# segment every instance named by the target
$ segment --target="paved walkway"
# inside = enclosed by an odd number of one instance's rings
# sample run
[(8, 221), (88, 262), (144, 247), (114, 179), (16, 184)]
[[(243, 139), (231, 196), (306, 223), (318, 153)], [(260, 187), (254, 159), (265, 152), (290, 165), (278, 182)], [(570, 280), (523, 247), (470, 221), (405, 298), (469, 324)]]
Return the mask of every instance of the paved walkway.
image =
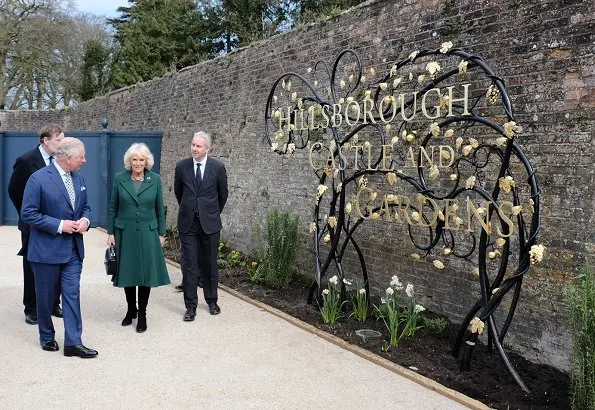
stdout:
[[(87, 360), (63, 357), (63, 325), (60, 319), (54, 320), (60, 352), (45, 352), (39, 347), (37, 327), (25, 324), (23, 311), (21, 258), (15, 255), (20, 245), (20, 236), (16, 227), (0, 226), (0, 409), (139, 409), (225, 409), (230, 408), (307, 409), (443, 409), (480, 408), (481, 404), (420, 377), (421, 384), (390, 369), (392, 364), (367, 360), (280, 317), (266, 308), (234, 296), (232, 292), (220, 291), (221, 315), (210, 316), (203, 302), (199, 307), (195, 322), (182, 322), (184, 310), (182, 296), (172, 287), (180, 282), (181, 271), (173, 265), (168, 266), (172, 285), (153, 289), (148, 308), (148, 331), (137, 335), (134, 326), (121, 327), (120, 323), (126, 308), (123, 290), (114, 288), (103, 268), (106, 233), (95, 229), (85, 234), (86, 253), (81, 286), (84, 331), (83, 343), (99, 351), (99, 358)], [(413, 374), (404, 369), (405, 376)]]

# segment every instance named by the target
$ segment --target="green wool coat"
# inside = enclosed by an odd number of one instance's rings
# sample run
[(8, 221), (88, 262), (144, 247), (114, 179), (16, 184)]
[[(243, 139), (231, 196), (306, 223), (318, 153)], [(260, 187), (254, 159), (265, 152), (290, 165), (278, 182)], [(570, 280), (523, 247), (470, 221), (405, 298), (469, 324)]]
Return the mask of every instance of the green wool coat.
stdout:
[(117, 287), (140, 286), (156, 287), (169, 284), (170, 282), (159, 237), (165, 235), (166, 230), (161, 178), (157, 173), (146, 170), (144, 179), (137, 193), (133, 185), (130, 171), (126, 170), (116, 174), (113, 183), (110, 204), (108, 214), (108, 234), (115, 234), (117, 262), (117, 273), (112, 280)]

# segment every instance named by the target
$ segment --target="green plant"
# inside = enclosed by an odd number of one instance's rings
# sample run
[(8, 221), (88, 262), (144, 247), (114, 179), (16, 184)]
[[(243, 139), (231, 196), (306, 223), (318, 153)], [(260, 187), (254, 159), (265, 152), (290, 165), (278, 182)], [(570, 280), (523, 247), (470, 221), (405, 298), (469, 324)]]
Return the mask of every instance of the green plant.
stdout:
[(374, 306), (378, 316), (383, 320), (389, 332), (389, 346), (397, 346), (403, 338), (409, 338), (414, 336), (416, 331), (422, 327), (418, 324), (420, 320), (420, 313), (426, 309), (422, 306), (415, 303), (413, 285), (409, 283), (405, 289), (406, 299), (397, 294), (403, 290), (403, 286), (396, 275), (391, 278), (390, 287), (386, 289), (386, 298), (381, 299), (381, 306)]
[(431, 317), (422, 316), (423, 326), (433, 333), (438, 334), (442, 334), (445, 330), (448, 324), (448, 320), (442, 317), (430, 318)]
[(351, 314), (357, 321), (363, 322), (367, 319), (368, 315), (368, 306), (369, 308), (368, 296), (364, 284), (360, 281), (355, 281), (355, 287), (351, 298), (352, 302), (353, 310)]
[(566, 299), (569, 311), (569, 319), (573, 342), (571, 378), (571, 403), (573, 409), (595, 409), (595, 277), (591, 266), (587, 264), (582, 268), (577, 280), (566, 288)]
[(174, 228), (168, 228), (166, 229), (165, 238), (165, 243), (164, 247), (166, 247), (171, 250), (179, 250), (181, 245), (179, 232), (178, 232), (177, 228), (173, 227)]
[(263, 283), (267, 286), (276, 289), (282, 289), (288, 287), (294, 272), (298, 249), (298, 238), (299, 216), (288, 213), (279, 213), (276, 209), (272, 208), (267, 215), (267, 245), (266, 256), (262, 261)]
[(258, 263), (257, 261), (252, 261), (248, 266), (247, 268), (249, 277), (251, 282), (258, 283), (262, 281), (263, 277), (263, 271), (262, 267), (263, 265)]
[(322, 290), (322, 306), (319, 306), (323, 322), (327, 324), (335, 324), (340, 317), (341, 310), (344, 302), (341, 302), (339, 282), (338, 281), (338, 277), (335, 275), (329, 279), (329, 283), (328, 287)]
[(240, 267), (244, 267), (245, 265), (244, 259), (242, 255), (239, 251), (233, 250), (229, 247), (225, 241), (221, 241), (218, 246), (218, 251), (217, 264), (219, 268)]

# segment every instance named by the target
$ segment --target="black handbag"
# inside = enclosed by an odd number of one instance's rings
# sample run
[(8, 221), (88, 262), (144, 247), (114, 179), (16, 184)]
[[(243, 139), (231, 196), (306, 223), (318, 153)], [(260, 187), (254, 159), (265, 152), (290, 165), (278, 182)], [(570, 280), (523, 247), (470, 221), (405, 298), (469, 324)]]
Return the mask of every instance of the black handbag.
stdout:
[(107, 276), (108, 275), (115, 275), (117, 271), (117, 262), (116, 257), (115, 246), (112, 245), (107, 248), (105, 252), (105, 256), (104, 263)]

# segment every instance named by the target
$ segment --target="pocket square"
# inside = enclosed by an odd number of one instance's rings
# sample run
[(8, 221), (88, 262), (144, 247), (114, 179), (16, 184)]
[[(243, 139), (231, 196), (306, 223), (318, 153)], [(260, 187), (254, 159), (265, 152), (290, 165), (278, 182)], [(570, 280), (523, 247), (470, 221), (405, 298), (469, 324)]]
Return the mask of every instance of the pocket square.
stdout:
[(86, 189), (86, 187), (85, 186), (81, 186), (80, 190), (83, 191), (87, 190)]

